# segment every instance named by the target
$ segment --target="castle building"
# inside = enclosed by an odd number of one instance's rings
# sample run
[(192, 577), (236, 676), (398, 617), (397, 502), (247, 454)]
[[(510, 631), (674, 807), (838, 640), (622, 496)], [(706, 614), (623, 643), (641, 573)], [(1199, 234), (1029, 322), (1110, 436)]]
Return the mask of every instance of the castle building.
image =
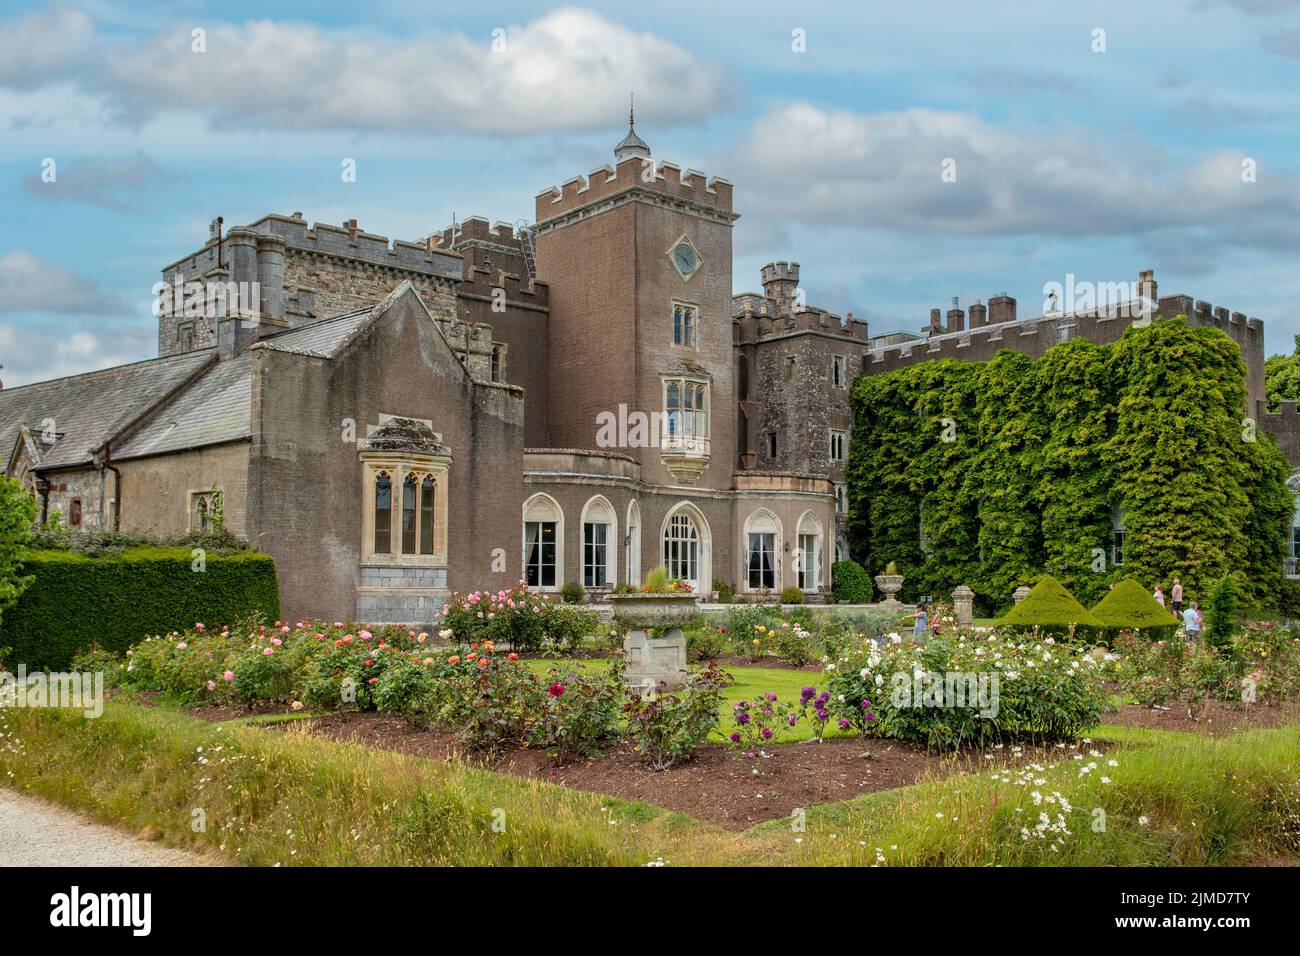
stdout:
[[(934, 358), (986, 359), (1006, 346), (1036, 355), (1071, 336), (1114, 342), (1128, 323), (1151, 318), (1107, 307), (1020, 319), (1010, 296), (933, 313), (923, 333), (869, 337), (867, 323), (806, 304), (797, 263), (780, 261), (762, 267), (761, 291), (733, 293), (731, 183), (654, 159), (647, 144), (630, 128), (610, 164), (537, 194), (533, 222), (509, 224), (473, 217), (415, 242), (392, 241), (349, 222), (339, 227), (273, 214), (229, 231), (216, 219), (203, 246), (161, 270), (157, 359), (0, 391), (0, 440), (6, 468), (36, 494), (46, 521), (57, 511), (66, 525), (174, 535), (222, 526), (277, 559), (285, 617), (354, 618), (371, 622), (428, 623), (452, 590), (507, 587), (521, 579), (546, 592), (574, 582), (594, 592), (637, 581), (658, 564), (706, 594), (723, 585), (751, 595), (797, 587), (815, 602), (829, 591), (831, 562), (848, 556), (844, 536), (851, 386), (855, 377)], [(1143, 272), (1137, 288), (1159, 312), (1222, 328), (1240, 344), (1260, 425), (1280, 437), (1294, 464), (1300, 462), (1300, 427), (1294, 406), (1269, 415), (1263, 405), (1263, 323), (1179, 296), (1157, 299), (1154, 276)]]

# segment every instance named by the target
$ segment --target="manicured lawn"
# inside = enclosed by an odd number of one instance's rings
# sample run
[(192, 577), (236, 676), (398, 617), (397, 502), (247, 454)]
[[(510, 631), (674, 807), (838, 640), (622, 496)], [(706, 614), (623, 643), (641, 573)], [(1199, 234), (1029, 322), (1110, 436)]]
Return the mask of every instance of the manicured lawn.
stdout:
[[(779, 702), (798, 702), (802, 686), (816, 686), (819, 693), (826, 688), (824, 674), (776, 668), (730, 667), (726, 668), (736, 681), (726, 690), (726, 702), (720, 715), (721, 722), (714, 736), (723, 741), (734, 728), (732, 720), (732, 706), (742, 700), (753, 700), (766, 692), (776, 693)], [(607, 669), (612, 662), (608, 660), (574, 660), (557, 658), (527, 660), (528, 667), (538, 673), (546, 673), (553, 668), (562, 673), (576, 670), (591, 673)], [(776, 743), (790, 743), (810, 739), (814, 736), (811, 724), (801, 719), (795, 728), (786, 728)], [(826, 737), (842, 736), (832, 721), (827, 728)]]

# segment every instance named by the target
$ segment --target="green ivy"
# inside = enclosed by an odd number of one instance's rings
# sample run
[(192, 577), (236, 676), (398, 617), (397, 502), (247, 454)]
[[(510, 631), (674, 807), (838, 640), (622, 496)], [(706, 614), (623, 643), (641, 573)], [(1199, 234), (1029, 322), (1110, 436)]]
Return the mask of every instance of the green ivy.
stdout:
[[(983, 608), (1006, 608), (1013, 590), (1049, 572), (1087, 603), (1095, 602), (1126, 574), (1150, 584), (1180, 576), (1191, 595), (1229, 573), (1242, 572), (1246, 599), (1256, 606), (1276, 606), (1292, 498), (1285, 484), (1290, 468), (1276, 443), (1245, 420), (1245, 368), (1237, 345), (1219, 329), (1190, 327), (1182, 317), (1129, 328), (1111, 347), (1078, 340), (1056, 345), (1038, 360), (1006, 349), (986, 363), (929, 362), (857, 380), (853, 393), (853, 435), (846, 472), (850, 500), (847, 530), (852, 555), (876, 575), (891, 560), (905, 578), (903, 599), (946, 595), (960, 583), (973, 587)], [(1123, 508), (1125, 530), (1124, 567), (1111, 567), (1111, 510)]]

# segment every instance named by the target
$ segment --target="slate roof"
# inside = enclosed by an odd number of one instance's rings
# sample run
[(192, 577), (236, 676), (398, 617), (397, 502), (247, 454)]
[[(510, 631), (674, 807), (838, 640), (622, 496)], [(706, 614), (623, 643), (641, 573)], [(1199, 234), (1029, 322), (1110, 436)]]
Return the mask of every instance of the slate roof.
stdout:
[(246, 351), (204, 371), (199, 378), (182, 389), (151, 414), (143, 425), (128, 434), (113, 450), (113, 458), (118, 460), (178, 451), (248, 438), (251, 431), (252, 355)]
[(0, 457), (8, 458), (23, 425), (39, 435), (44, 420), (52, 418), (58, 438), (51, 446), (42, 445), (40, 468), (77, 466), (91, 462), (92, 452), (216, 358), (214, 349), (205, 349), (12, 388), (0, 389)]
[(324, 358), (333, 358), (356, 330), (377, 310), (372, 306), (363, 309), (324, 319), (296, 328), (284, 331), (260, 340), (261, 347), (276, 350)]

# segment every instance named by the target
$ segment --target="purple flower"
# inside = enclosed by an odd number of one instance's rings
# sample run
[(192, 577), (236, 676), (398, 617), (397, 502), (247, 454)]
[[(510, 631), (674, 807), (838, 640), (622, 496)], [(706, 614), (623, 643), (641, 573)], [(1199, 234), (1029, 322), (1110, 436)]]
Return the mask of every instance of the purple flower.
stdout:
[(828, 711), (823, 708), (819, 708), (816, 712), (818, 719), (824, 721), (829, 719), (829, 715)]
[(737, 722), (743, 726), (750, 722), (750, 715), (746, 712), (741, 712), (736, 715)]
[(777, 695), (772, 692), (766, 692), (763, 696), (769, 701), (773, 702), (777, 701)]
[(872, 705), (869, 699), (862, 699), (861, 706), (863, 710), (870, 710)]
[(801, 689), (801, 695), (800, 700), (801, 704), (805, 704), (816, 695), (815, 687), (810, 686), (806, 686)]
[(816, 705), (823, 708), (829, 700), (829, 691), (822, 693), (815, 702)]
[(849, 728), (850, 722), (845, 718), (839, 718), (838, 725), (841, 730), (845, 730)]
[(733, 732), (730, 736), (730, 740), (734, 743), (739, 743), (741, 740), (741, 735), (737, 732)]
[(873, 721), (875, 718), (872, 712), (868, 711), (865, 715), (865, 719), (868, 721)]
[(768, 727), (764, 727), (762, 730), (762, 736), (764, 740), (772, 739), (773, 734), (772, 729)]
[(789, 714), (787, 718), (788, 725), (792, 727), (796, 726), (797, 720), (797, 716), (793, 714)]

